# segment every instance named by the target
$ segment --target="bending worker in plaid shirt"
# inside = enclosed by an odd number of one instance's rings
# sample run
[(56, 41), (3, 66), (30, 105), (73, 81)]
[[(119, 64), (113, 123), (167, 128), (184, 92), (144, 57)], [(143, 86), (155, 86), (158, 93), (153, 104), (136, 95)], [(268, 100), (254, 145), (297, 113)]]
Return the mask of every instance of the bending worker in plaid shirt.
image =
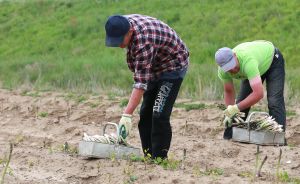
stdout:
[(125, 139), (130, 133), (132, 125), (132, 115), (143, 96), (143, 100), (140, 111), (140, 120), (138, 126), (143, 150), (145, 155), (150, 154), (152, 158), (167, 158), (167, 154), (170, 147), (172, 134), (170, 122), (170, 117), (174, 103), (176, 99), (183, 79), (186, 73), (189, 62), (189, 53), (187, 48), (183, 42), (172, 28), (158, 19), (142, 15), (135, 14), (133, 15), (116, 15), (109, 17), (105, 25), (106, 33), (106, 46), (113, 47), (127, 48), (127, 63), (129, 68), (133, 73), (134, 84), (130, 99), (119, 122), (120, 136)]

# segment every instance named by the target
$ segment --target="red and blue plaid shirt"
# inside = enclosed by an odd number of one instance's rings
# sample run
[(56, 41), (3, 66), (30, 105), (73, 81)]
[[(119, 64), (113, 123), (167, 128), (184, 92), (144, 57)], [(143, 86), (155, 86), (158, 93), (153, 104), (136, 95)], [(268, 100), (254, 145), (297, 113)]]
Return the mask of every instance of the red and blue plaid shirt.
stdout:
[(173, 29), (166, 24), (159, 20), (155, 18), (142, 15), (135, 14), (131, 15), (126, 15), (133, 29), (133, 34), (129, 45), (127, 49), (127, 63), (129, 68), (134, 74), (134, 88), (142, 89), (147, 90), (147, 82), (153, 80), (158, 79), (160, 75), (164, 72), (179, 71), (187, 68), (189, 63), (189, 52), (186, 46)]

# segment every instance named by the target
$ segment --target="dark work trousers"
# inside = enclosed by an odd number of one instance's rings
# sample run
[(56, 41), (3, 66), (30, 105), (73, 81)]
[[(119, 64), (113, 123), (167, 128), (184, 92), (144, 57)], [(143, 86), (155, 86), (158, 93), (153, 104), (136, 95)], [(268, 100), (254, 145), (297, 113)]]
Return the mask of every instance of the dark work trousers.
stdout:
[[(283, 129), (285, 130), (286, 126), (286, 114), (284, 96), (284, 92), (285, 70), (285, 62), (283, 57), (280, 51), (276, 48), (275, 51), (274, 57), (271, 65), (267, 72), (261, 76), (262, 82), (266, 81), (267, 97), (269, 113), (279, 124), (283, 125)], [(252, 91), (251, 87), (248, 80), (243, 80), (241, 83), (240, 87), (240, 91), (237, 99), (237, 103), (238, 103), (247, 97)], [(242, 111), (246, 113), (246, 118), (248, 114), (250, 109), (251, 108), (249, 108)]]
[(155, 158), (159, 157), (164, 159), (167, 158), (168, 150), (169, 150), (172, 136), (172, 132), (170, 122), (170, 117), (174, 103), (176, 99), (183, 79), (179, 78), (177, 79), (161, 79), (156, 81), (152, 81), (148, 83), (147, 88), (143, 96), (143, 100), (140, 111), (140, 120), (138, 125), (142, 146), (145, 156), (149, 154), (151, 155), (151, 158)]

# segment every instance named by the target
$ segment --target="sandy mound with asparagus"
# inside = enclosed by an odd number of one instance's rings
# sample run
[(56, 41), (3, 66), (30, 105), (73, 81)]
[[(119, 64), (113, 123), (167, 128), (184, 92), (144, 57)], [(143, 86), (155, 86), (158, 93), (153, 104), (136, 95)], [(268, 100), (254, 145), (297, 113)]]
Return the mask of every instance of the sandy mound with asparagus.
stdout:
[[(256, 160), (256, 146), (252, 144), (243, 144), (222, 139), (223, 126), (220, 126), (222, 111), (217, 106), (222, 102), (197, 102), (193, 100), (177, 99), (177, 106), (173, 109), (172, 120), (173, 138), (168, 162), (162, 162), (158, 164), (152, 164), (134, 159), (120, 160), (114, 158), (104, 159), (84, 159), (77, 155), (77, 146), (85, 131), (90, 134), (99, 134), (105, 122), (117, 122), (123, 109), (122, 105), (127, 97), (77, 95), (47, 92), (43, 93), (27, 92), (15, 92), (0, 90), (0, 172), (2, 172), (8, 154), (10, 141), (14, 143), (12, 158), (5, 179), (6, 183), (50, 184), (85, 183), (155, 183), (248, 183), (253, 180)], [(260, 146), (260, 161), (266, 154), (268, 157), (262, 169), (262, 177), (256, 178), (254, 182), (265, 183), (273, 183), (279, 181), (293, 181), (300, 182), (300, 106), (288, 106), (288, 115), (286, 136), (290, 145), (281, 147), (271, 146)], [(140, 142), (137, 127), (138, 115), (136, 110), (133, 132), (129, 140), (130, 144), (140, 147)], [(276, 179), (276, 171), (280, 148), (283, 150), (279, 169), (280, 177)], [(265, 109), (265, 105), (257, 105), (255, 109)], [(184, 157), (184, 150), (186, 150), (186, 157)]]

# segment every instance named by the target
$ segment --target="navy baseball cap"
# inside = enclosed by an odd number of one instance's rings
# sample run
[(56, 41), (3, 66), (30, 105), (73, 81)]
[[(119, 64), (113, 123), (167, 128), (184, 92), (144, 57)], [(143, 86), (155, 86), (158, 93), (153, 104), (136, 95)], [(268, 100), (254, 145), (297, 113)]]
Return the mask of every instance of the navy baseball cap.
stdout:
[(114, 15), (109, 17), (105, 25), (106, 35), (106, 46), (111, 47), (119, 47), (120, 45), (123, 41), (125, 36), (129, 30), (130, 28), (130, 24), (127, 18), (123, 16), (119, 15)]
[(226, 47), (222, 47), (224, 48), (220, 48), (215, 54), (215, 60), (217, 64), (221, 67), (224, 72), (226, 72), (232, 69), (236, 66), (236, 63), (234, 57), (234, 53), (231, 48)]

